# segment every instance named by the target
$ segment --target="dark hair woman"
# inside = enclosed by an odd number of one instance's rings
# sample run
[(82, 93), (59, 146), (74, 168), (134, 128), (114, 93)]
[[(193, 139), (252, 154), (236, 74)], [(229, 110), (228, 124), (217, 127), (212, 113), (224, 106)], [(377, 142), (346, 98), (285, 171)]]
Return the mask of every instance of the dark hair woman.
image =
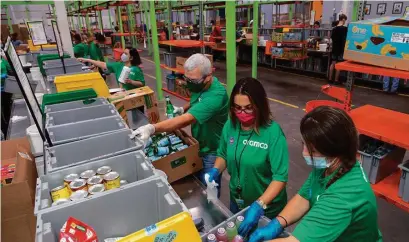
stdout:
[[(116, 78), (119, 86), (120, 86), (126, 90), (130, 90), (136, 88), (144, 86), (145, 82), (143, 72), (139, 65), (141, 65), (141, 59), (138, 52), (136, 48), (126, 48), (121, 56), (121, 62), (111, 62), (107, 63), (100, 61), (90, 59), (78, 58), (79, 61), (86, 63), (90, 63), (95, 66), (102, 69), (108, 69), (111, 73), (115, 73)], [(125, 66), (131, 69), (128, 79), (125, 80), (125, 83), (120, 83), (119, 80), (122, 70)]]
[(249, 242), (254, 242), (274, 239), (282, 232), (284, 228), (300, 220), (291, 236), (276, 241), (379, 241), (381, 237), (377, 223), (377, 206), (374, 194), (363, 170), (356, 158), (358, 143), (357, 131), (351, 118), (342, 110), (325, 106), (316, 108), (304, 116), (300, 125), (300, 129), (304, 144), (302, 154), (307, 164), (314, 167), (307, 180), (301, 188), (296, 196), (292, 198), (282, 212), (265, 227), (256, 230), (250, 237)]
[(243, 78), (237, 82), (232, 91), (230, 99), (230, 118), (224, 126), (214, 167), (206, 174), (209, 182), (214, 181), (220, 185), (220, 175), (227, 168), (230, 177), (230, 210), (234, 213), (250, 205), (249, 210), (245, 213), (245, 218), (238, 229), (239, 233), (244, 236), (257, 224), (260, 216), (265, 215), (271, 218), (275, 217), (284, 207), (287, 201), (286, 186), (289, 162), (286, 138), (278, 123), (273, 120), (265, 91), (261, 83), (253, 78)]
[(73, 39), (74, 37), (74, 48), (73, 46), (74, 56), (77, 58), (83, 58), (88, 56), (89, 54), (89, 49), (87, 44), (82, 41), (81, 35), (77, 33), (78, 34), (74, 34)]

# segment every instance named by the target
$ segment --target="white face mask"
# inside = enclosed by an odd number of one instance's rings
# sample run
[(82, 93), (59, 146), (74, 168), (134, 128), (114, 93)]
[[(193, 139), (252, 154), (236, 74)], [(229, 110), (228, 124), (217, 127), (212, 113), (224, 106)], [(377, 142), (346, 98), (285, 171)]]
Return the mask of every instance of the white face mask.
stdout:
[(124, 62), (124, 63), (129, 61), (129, 56), (127, 54), (123, 53), (121, 56), (121, 61)]

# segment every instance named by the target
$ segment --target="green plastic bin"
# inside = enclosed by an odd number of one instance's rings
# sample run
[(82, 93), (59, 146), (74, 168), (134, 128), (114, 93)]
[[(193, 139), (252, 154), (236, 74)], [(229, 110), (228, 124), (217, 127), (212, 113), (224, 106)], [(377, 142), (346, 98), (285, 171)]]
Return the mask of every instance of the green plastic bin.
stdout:
[[(45, 71), (43, 67), (43, 62), (48, 60), (52, 60), (59, 59), (59, 54), (47, 54), (43, 55), (38, 55), (37, 59), (38, 65), (42, 74), (45, 75), (46, 75)], [(64, 54), (63, 58), (70, 58), (72, 57), (68, 54)]]
[(88, 89), (76, 90), (74, 91), (62, 92), (51, 94), (45, 94), (43, 97), (42, 106), (42, 110), (44, 110), (44, 107), (47, 105), (57, 104), (61, 103), (88, 99), (97, 97), (97, 94), (94, 89), (90, 88)]

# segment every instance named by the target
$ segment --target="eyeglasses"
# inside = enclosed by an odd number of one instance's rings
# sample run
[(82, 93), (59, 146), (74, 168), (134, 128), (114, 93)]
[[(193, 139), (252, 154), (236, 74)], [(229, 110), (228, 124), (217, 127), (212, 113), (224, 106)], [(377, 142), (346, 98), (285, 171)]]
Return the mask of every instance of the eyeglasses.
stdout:
[(255, 110), (251, 107), (246, 107), (244, 108), (240, 106), (235, 105), (234, 107), (234, 111), (237, 113), (241, 113), (243, 112), (247, 114), (252, 114), (254, 111)]
[(195, 83), (197, 84), (202, 82), (207, 76), (205, 76), (200, 79), (191, 79), (185, 75), (183, 75), (183, 77), (186, 82)]

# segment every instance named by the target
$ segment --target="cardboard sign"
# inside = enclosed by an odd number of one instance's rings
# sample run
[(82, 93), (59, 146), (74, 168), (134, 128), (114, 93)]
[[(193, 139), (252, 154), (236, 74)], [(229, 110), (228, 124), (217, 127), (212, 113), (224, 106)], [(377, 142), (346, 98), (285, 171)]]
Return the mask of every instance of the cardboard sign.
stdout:
[(48, 43), (45, 32), (44, 26), (42, 21), (35, 21), (33, 22), (27, 22), (27, 24), (32, 41), (34, 46), (39, 45), (48, 44)]

